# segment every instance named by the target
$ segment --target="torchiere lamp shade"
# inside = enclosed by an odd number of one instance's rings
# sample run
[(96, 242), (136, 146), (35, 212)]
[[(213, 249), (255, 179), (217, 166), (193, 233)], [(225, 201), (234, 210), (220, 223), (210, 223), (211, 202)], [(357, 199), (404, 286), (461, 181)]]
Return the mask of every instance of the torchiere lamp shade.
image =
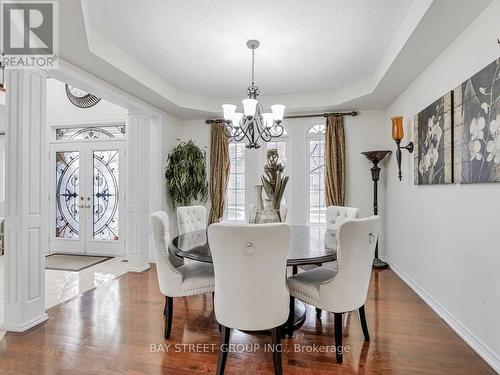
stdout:
[(387, 150), (379, 150), (375, 151), (370, 151), (362, 152), (363, 155), (370, 161), (375, 164), (379, 162), (384, 159), (387, 155), (391, 153), (393, 151)]

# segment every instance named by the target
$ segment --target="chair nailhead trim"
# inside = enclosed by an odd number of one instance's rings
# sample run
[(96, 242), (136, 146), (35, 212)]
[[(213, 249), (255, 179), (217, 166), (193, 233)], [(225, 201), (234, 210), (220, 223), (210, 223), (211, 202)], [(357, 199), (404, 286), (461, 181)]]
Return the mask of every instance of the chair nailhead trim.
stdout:
[[(293, 292), (295, 293), (293, 294), (297, 294), (307, 298), (311, 301), (319, 303), (319, 300), (301, 291), (293, 289), (290, 290)], [(301, 297), (296, 297), (299, 298)]]

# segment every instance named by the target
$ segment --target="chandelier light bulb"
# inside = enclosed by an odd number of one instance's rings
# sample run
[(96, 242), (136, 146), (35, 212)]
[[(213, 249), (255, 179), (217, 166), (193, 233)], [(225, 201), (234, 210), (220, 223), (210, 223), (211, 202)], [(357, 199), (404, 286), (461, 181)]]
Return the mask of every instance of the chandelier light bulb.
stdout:
[(278, 123), (282, 122), (282, 121), (284, 117), (284, 113), (286, 106), (281, 104), (274, 104), (276, 105), (272, 105), (271, 108), (273, 116), (274, 121), (275, 121)]
[(240, 123), (243, 117), (243, 113), (238, 112), (234, 112), (232, 119), (233, 127), (236, 128), (240, 128)]
[(268, 130), (269, 129), (273, 126), (273, 114), (271, 113), (265, 113), (261, 114), (263, 115), (265, 126)]
[(258, 101), (255, 99), (253, 99), (249, 98), (251, 99), (246, 99), (242, 100), (242, 102), (244, 109), (244, 115), (249, 118), (251, 119), (252, 118), (255, 116), (256, 108)]
[(229, 104), (223, 104), (222, 106), (223, 112), (223, 116), (225, 121), (228, 122), (232, 121), (234, 113), (235, 113), (237, 107), (235, 105)]

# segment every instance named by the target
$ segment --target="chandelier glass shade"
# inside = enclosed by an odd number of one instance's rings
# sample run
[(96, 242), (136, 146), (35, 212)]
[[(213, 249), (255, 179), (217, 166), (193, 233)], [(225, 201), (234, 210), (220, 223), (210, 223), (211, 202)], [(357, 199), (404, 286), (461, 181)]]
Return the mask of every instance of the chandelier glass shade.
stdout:
[(284, 131), (282, 123), (286, 106), (281, 104), (275, 104), (270, 107), (271, 112), (265, 112), (261, 102), (257, 99), (260, 93), (259, 89), (254, 82), (254, 73), (255, 49), (261, 44), (256, 40), (248, 40), (247, 45), (252, 51), (252, 80), (251, 84), (247, 89), (247, 96), (249, 97), (242, 100), (243, 112), (237, 112), (237, 106), (230, 104), (224, 104), (222, 105), (226, 134), (230, 139), (237, 142), (246, 141), (246, 148), (260, 148), (260, 141), (267, 142), (271, 141), (271, 139), (280, 137)]

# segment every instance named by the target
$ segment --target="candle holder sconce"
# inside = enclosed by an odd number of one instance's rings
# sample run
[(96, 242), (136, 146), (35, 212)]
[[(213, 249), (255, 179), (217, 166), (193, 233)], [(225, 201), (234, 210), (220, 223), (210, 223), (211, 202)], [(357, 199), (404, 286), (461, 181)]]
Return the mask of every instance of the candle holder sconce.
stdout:
[(397, 145), (396, 156), (398, 167), (398, 177), (401, 182), (402, 178), (401, 164), (402, 160), (402, 149), (406, 149), (410, 154), (414, 152), (414, 143), (410, 142), (405, 146), (401, 146), (401, 141), (404, 137), (403, 122), (403, 116), (396, 116), (391, 119), (392, 123), (392, 137), (396, 144)]

